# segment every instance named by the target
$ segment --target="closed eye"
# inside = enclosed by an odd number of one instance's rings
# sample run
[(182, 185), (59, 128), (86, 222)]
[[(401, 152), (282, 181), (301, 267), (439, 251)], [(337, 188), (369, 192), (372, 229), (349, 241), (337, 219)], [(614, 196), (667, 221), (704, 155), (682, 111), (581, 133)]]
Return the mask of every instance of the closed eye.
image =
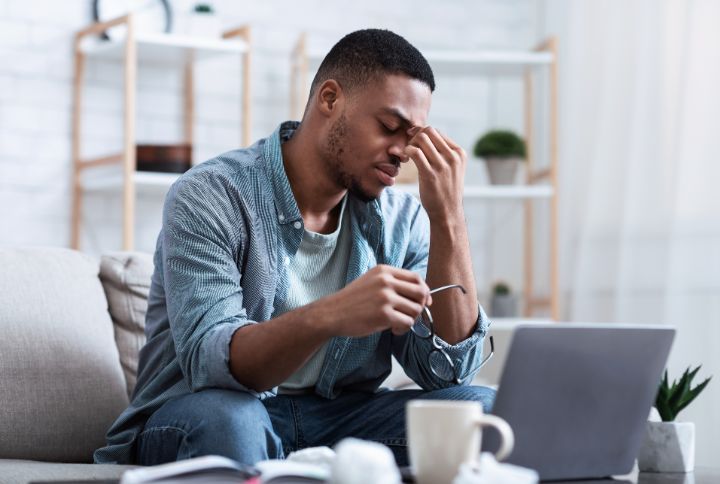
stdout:
[(384, 132), (388, 134), (394, 134), (398, 132), (399, 127), (393, 127), (389, 126), (382, 122), (380, 123)]

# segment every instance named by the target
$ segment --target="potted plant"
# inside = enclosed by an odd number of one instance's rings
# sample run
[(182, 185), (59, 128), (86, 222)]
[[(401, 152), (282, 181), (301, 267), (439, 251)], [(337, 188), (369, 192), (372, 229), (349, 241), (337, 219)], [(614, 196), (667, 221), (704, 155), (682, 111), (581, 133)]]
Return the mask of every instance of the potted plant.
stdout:
[(693, 370), (686, 369), (679, 381), (669, 384), (667, 369), (660, 384), (656, 398), (655, 405), (662, 421), (648, 421), (645, 437), (638, 456), (638, 466), (640, 471), (647, 472), (690, 472), (694, 470), (695, 438), (695, 427), (693, 422), (675, 422), (677, 415), (686, 407), (704, 390), (711, 378), (708, 378), (698, 385), (691, 388), (692, 382), (700, 368), (699, 366)]
[(512, 131), (506, 130), (493, 130), (484, 134), (476, 143), (474, 147), (474, 155), (485, 160), (490, 180), (492, 184), (513, 184), (515, 180), (518, 164), (518, 162), (524, 160), (526, 156), (526, 146), (524, 140)]
[(492, 317), (500, 318), (503, 317), (509, 318), (516, 317), (518, 313), (517, 309), (518, 303), (516, 295), (512, 293), (509, 285), (503, 282), (498, 282), (493, 285), (490, 311)]

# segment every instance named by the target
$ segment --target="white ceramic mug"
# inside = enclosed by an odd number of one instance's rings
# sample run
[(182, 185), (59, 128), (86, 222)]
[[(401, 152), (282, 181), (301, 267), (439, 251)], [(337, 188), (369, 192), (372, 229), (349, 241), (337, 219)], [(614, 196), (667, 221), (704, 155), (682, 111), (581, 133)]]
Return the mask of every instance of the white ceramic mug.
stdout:
[(484, 414), (480, 403), (467, 401), (414, 400), (407, 403), (406, 412), (406, 424), (410, 462), (417, 484), (434, 484), (451, 483), (457, 474), (462, 463), (473, 463), (478, 460), (483, 426), (491, 426), (497, 429), (501, 438), (501, 445), (495, 457), (499, 461), (508, 456), (512, 450), (514, 443), (514, 434), (506, 421), (498, 417)]

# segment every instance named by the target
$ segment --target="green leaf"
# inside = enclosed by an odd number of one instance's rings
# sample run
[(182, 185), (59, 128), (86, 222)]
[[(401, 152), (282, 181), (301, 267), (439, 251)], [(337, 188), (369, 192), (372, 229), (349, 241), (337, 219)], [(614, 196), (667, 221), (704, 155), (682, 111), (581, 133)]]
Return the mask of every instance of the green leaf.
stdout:
[(667, 403), (667, 401), (669, 397), (669, 392), (666, 386), (661, 385), (658, 390), (658, 393), (656, 397), (656, 402), (662, 402)]
[(656, 402), (656, 407), (660, 415), (662, 421), (666, 422), (671, 421), (675, 418), (674, 417), (666, 401), (662, 401), (660, 402)]
[(702, 365), (693, 369), (689, 368), (685, 370), (679, 380), (674, 380), (669, 385), (668, 371), (666, 369), (658, 389), (655, 405), (663, 421), (673, 421), (681, 411), (689, 405), (704, 389), (712, 378), (712, 376), (693, 388), (692, 383)]
[(692, 382), (698, 371), (700, 370), (701, 366), (701, 365), (697, 367), (689, 373), (689, 380), (688, 382), (690, 386)]
[(701, 393), (710, 381), (712, 377), (709, 377), (697, 386), (690, 391), (688, 393), (685, 397), (681, 402), (677, 410), (678, 413), (686, 407)]
[(683, 397), (689, 390), (688, 370), (686, 370), (677, 384), (673, 381), (673, 386), (671, 389), (671, 394), (669, 398), (668, 403), (673, 412), (677, 413), (677, 409)]
[(524, 140), (512, 131), (508, 130), (492, 130), (483, 135), (476, 143), (473, 151), (476, 156), (484, 158), (494, 156), (503, 158), (514, 157), (525, 158), (526, 154), (526, 146)]

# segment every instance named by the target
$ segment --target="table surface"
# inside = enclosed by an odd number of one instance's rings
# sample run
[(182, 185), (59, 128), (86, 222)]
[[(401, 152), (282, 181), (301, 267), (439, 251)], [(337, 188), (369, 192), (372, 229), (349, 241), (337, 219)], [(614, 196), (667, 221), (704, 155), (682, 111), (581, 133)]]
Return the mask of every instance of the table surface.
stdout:
[[(715, 484), (720, 483), (720, 469), (697, 467), (694, 472), (688, 473), (641, 473), (635, 472), (625, 476), (618, 476), (612, 479), (579, 480), (577, 481), (553, 481), (559, 484)], [(120, 480), (112, 479), (98, 479), (96, 480), (44, 481), (34, 481), (30, 484), (118, 484)], [(404, 479), (403, 482), (414, 482), (409, 479)], [(299, 480), (298, 482), (308, 483), (308, 480)], [(288, 480), (282, 482), (292, 482)]]
[(562, 484), (663, 484), (715, 484), (720, 483), (720, 469), (701, 467), (696, 467), (695, 471), (690, 473), (638, 473), (637, 471), (625, 476), (617, 476), (613, 479), (572, 481), (562, 481)]

